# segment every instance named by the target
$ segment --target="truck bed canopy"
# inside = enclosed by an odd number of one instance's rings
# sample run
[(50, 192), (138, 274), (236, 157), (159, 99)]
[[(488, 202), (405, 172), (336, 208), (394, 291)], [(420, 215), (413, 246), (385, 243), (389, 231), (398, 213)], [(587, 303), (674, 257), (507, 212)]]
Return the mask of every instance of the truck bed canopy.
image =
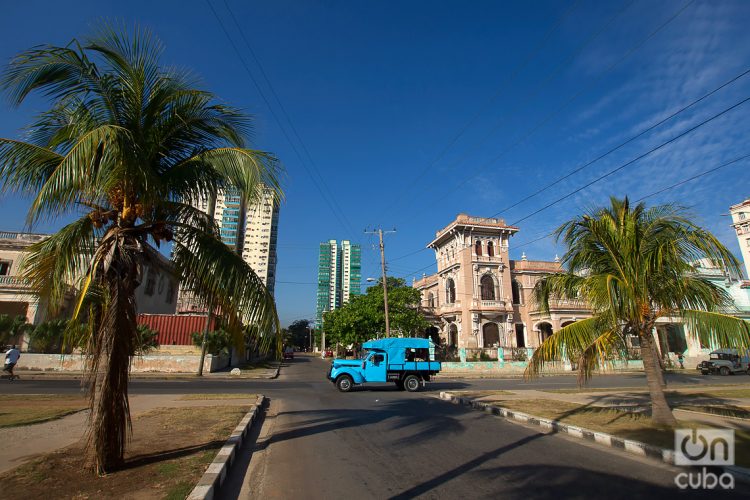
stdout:
[(371, 350), (380, 350), (387, 351), (392, 358), (403, 360), (405, 356), (405, 349), (429, 349), (434, 347), (433, 343), (430, 339), (416, 338), (384, 338), (363, 343), (362, 347)]

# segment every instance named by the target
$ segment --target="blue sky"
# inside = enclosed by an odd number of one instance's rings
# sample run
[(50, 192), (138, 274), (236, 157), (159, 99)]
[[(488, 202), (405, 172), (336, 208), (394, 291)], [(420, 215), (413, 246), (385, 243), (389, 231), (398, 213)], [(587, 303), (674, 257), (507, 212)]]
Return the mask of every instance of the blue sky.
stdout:
[[(286, 201), (281, 210), (276, 297), (283, 323), (314, 316), (317, 243), (330, 239), (350, 239), (363, 245), (363, 278), (380, 275), (376, 239), (362, 232), (377, 226), (398, 231), (385, 240), (390, 273), (409, 279), (435, 270), (433, 253), (422, 248), (460, 212), (490, 217), (629, 138), (750, 68), (750, 4), (743, 1), (531, 1), (421, 2), (308, 1), (242, 2), (235, 0), (210, 0), (303, 159), (298, 157), (253, 84), (205, 0), (103, 2), (8, 2), (0, 19), (0, 61), (37, 44), (63, 44), (92, 32), (103, 19), (150, 27), (165, 44), (164, 63), (192, 69), (204, 87), (255, 116), (254, 146), (274, 153), (284, 162)], [(513, 258), (550, 259), (564, 251), (543, 235), (584, 208), (605, 204), (610, 195), (639, 198), (750, 152), (748, 102), (665, 147), (522, 222), (510, 249)], [(750, 74), (683, 113), (539, 195), (499, 215), (511, 224), (750, 96)], [(697, 219), (739, 255), (738, 244), (725, 215), (729, 206), (750, 196), (750, 161), (744, 160), (648, 199), (649, 203), (675, 202), (688, 206)], [(16, 138), (45, 103), (33, 98), (16, 110), (0, 102), (0, 136)], [(0, 199), (0, 230), (23, 230), (28, 201), (7, 195)], [(228, 4), (305, 146), (298, 143), (226, 8)], [(50, 221), (33, 228), (39, 232), (55, 231), (63, 222)]]

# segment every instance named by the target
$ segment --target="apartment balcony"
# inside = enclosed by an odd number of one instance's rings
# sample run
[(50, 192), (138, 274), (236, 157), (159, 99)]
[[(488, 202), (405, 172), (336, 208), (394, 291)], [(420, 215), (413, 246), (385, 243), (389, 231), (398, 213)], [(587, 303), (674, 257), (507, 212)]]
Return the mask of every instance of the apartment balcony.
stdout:
[(504, 263), (502, 257), (498, 255), (489, 256), (487, 255), (472, 255), (472, 262), (480, 264), (493, 264), (498, 265)]
[(461, 301), (455, 301), (457, 302), (442, 304), (435, 309), (437, 313), (441, 314), (460, 313), (462, 309), (461, 306)]
[(490, 300), (472, 299), (472, 309), (487, 310), (505, 310), (507, 302), (504, 300)]
[(16, 290), (27, 291), (31, 289), (30, 285), (26, 279), (15, 276), (0, 276), (0, 289), (5, 290)]

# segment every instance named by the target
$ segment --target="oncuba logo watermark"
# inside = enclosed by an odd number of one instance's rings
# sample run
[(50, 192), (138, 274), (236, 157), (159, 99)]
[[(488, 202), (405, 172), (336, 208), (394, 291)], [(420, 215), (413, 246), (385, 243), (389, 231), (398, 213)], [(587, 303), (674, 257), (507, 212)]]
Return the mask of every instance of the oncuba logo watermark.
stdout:
[(681, 489), (734, 489), (734, 477), (726, 471), (720, 474), (707, 470), (707, 466), (721, 466), (734, 465), (735, 457), (734, 429), (676, 429), (675, 434), (675, 465), (682, 466), (703, 466), (700, 470), (694, 471), (682, 472), (675, 477), (675, 484)]

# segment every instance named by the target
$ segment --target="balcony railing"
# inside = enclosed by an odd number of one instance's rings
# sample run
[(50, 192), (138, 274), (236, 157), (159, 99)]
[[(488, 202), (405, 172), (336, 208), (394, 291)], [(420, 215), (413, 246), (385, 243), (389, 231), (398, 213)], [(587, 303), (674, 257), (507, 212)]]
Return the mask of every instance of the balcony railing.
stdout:
[(0, 231), (0, 239), (21, 240), (21, 241), (34, 242), (40, 241), (48, 237), (46, 236), (48, 235), (30, 233), (14, 232)]
[(0, 285), (28, 286), (28, 280), (14, 276), (0, 276)]

